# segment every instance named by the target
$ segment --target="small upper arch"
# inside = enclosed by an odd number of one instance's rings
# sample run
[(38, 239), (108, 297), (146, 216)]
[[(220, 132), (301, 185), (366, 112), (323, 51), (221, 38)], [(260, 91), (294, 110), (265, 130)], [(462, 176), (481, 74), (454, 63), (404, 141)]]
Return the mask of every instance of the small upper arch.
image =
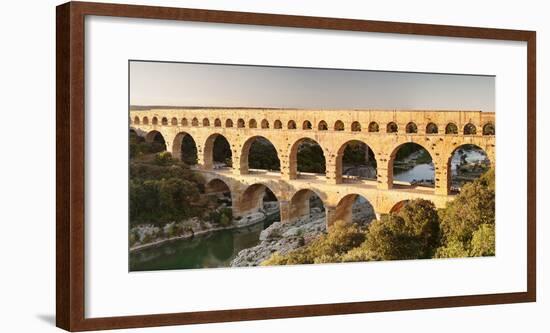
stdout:
[(361, 125), (358, 121), (354, 121), (353, 123), (352, 121), (351, 127), (351, 131), (354, 132), (360, 132), (361, 130)]
[(161, 120), (161, 124), (164, 126), (168, 125), (168, 119), (165, 117), (164, 116)]
[(487, 123), (483, 126), (483, 135), (495, 135), (495, 127), (493, 123), (491, 122)]
[(147, 116), (144, 116), (143, 119), (143, 123), (144, 125), (148, 125), (149, 124), (149, 120)]
[(344, 131), (345, 127), (343, 122), (341, 120), (337, 120), (334, 125), (334, 130), (337, 131)]
[(249, 128), (257, 128), (257, 121), (254, 119), (250, 119), (249, 122)]
[(233, 126), (233, 121), (230, 119), (226, 119), (225, 123), (225, 127), (228, 128), (232, 128)]
[(152, 119), (152, 125), (157, 125), (158, 123), (158, 119), (155, 115)]
[(398, 127), (396, 123), (394, 122), (390, 122), (387, 124), (386, 131), (388, 133), (397, 133), (398, 129)]
[(289, 120), (287, 126), (288, 129), (296, 129), (296, 122), (293, 120)]
[(141, 124), (140, 123), (140, 119), (137, 115), (136, 117), (135, 115), (133, 123), (137, 125)]
[(192, 126), (196, 127), (197, 126), (199, 125), (198, 119), (195, 117), (192, 119)]
[(426, 126), (426, 134), (437, 134), (438, 132), (438, 127), (435, 123), (431, 122)]
[(276, 120), (274, 123), (274, 128), (277, 129), (282, 129), (282, 122), (280, 120)]
[(182, 118), (181, 123), (182, 126), (188, 126), (188, 122), (187, 118)]
[(215, 127), (219, 127), (223, 126), (221, 124), (221, 120), (218, 118), (217, 117), (214, 121), (214, 125)]
[(302, 125), (302, 129), (305, 130), (310, 130), (312, 129), (312, 125), (310, 121), (306, 120), (305, 120)]
[(411, 134), (417, 133), (418, 131), (417, 125), (413, 122), (409, 122), (406, 126), (406, 133)]
[(208, 118), (203, 118), (202, 122), (202, 126), (205, 127), (206, 127), (210, 126), (210, 122)]
[(269, 129), (269, 123), (267, 119), (263, 119), (261, 122), (261, 128), (264, 129)]
[(465, 135), (475, 135), (476, 133), (476, 127), (472, 123), (468, 123), (464, 126), (463, 133)]
[(456, 124), (454, 123), (448, 123), (446, 126), (445, 130), (445, 134), (458, 134), (458, 128)]
[(328, 126), (326, 122), (327, 121), (321, 120), (318, 125), (318, 130), (322, 131), (327, 130), (328, 130)]
[(172, 117), (171, 120), (171, 124), (172, 126), (176, 126), (178, 125), (178, 121), (176, 117)]
[(244, 119), (240, 118), (239, 118), (237, 122), (237, 127), (239, 128), (243, 128), (245, 127), (245, 123)]
[(379, 132), (379, 127), (378, 123), (373, 121), (374, 122), (370, 122), (368, 128), (368, 132)]

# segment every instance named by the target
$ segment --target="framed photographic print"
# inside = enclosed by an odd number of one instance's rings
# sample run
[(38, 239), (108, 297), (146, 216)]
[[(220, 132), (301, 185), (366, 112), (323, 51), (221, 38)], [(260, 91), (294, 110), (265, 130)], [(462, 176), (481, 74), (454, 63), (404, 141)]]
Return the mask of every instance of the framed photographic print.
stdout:
[(535, 136), (536, 33), (526, 31), (128, 5), (70, 2), (57, 7), (57, 326), (72, 331), (170, 325), (526, 302), (536, 301)]

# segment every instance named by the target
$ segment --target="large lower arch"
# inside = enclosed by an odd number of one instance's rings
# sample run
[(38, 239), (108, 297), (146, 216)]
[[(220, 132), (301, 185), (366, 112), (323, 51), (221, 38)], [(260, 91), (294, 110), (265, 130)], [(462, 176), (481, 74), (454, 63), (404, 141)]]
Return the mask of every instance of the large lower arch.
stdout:
[(203, 168), (209, 170), (215, 168), (232, 167), (232, 155), (231, 146), (228, 141), (226, 137), (218, 133), (214, 133), (209, 136), (206, 140), (204, 145), (203, 154)]
[[(293, 223), (299, 219), (307, 218), (309, 219), (318, 217), (321, 218), (325, 213), (325, 205), (321, 196), (316, 192), (310, 189), (302, 189), (293, 194), (289, 204), (289, 208), (288, 221)], [(326, 215), (325, 218), (326, 221)]]
[(172, 157), (182, 161), (189, 165), (196, 165), (198, 160), (197, 151), (197, 146), (195, 141), (193, 137), (189, 134), (185, 132), (179, 132), (175, 137), (172, 146)]
[(326, 219), (329, 226), (338, 221), (343, 221), (347, 223), (355, 223), (361, 225), (367, 225), (374, 219), (376, 219), (376, 214), (373, 206), (366, 198), (358, 194), (348, 194), (341, 198), (340, 200), (331, 216)]
[(300, 178), (300, 174), (307, 173), (322, 174), (326, 174), (326, 161), (323, 150), (319, 143), (311, 138), (306, 137), (295, 141), (290, 150), (289, 157), (289, 175), (290, 179)]
[(418, 186), (435, 188), (435, 170), (432, 157), (427, 148), (417, 143), (411, 142), (406, 142), (394, 148), (389, 160), (388, 167), (388, 180), (390, 188), (397, 186), (400, 187), (414, 187)]
[(458, 193), (463, 185), (472, 181), (480, 177), (488, 170), (490, 169), (492, 161), (489, 160), (488, 154), (485, 150), (478, 146), (473, 144), (462, 144), (454, 149), (448, 160), (447, 169), (448, 190), (452, 193)]
[(268, 212), (274, 210), (279, 210), (279, 200), (277, 196), (269, 186), (263, 183), (256, 183), (247, 187), (245, 191), (243, 191), (234, 210), (236, 216), (241, 216), (255, 212), (262, 211)]
[(214, 178), (209, 181), (205, 184), (205, 194), (217, 197), (218, 203), (227, 207), (232, 207), (232, 195), (231, 190), (228, 184), (223, 180), (218, 178)]
[[(262, 136), (253, 136), (246, 140), (242, 147), (240, 157), (240, 174), (248, 174), (250, 169), (260, 169), (270, 171), (280, 171), (280, 161), (275, 147), (270, 140)], [(249, 158), (253, 155), (253, 159)]]
[(162, 151), (166, 151), (166, 143), (164, 137), (160, 132), (156, 130), (152, 130), (147, 133), (145, 137), (146, 142), (150, 143), (153, 145), (152, 150), (154, 152)]
[(377, 161), (373, 150), (368, 145), (361, 141), (357, 140), (349, 140), (342, 145), (337, 152), (336, 161), (336, 183), (340, 183), (344, 181), (345, 178), (350, 181), (354, 181), (358, 179), (367, 179), (376, 180), (377, 176)]

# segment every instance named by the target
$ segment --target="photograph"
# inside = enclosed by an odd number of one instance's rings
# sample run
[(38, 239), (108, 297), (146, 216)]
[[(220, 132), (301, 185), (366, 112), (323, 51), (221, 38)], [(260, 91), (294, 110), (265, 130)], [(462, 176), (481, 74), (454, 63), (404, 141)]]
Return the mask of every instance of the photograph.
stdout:
[(495, 256), (495, 76), (330, 68), (315, 68), (129, 60), (129, 69), (129, 180), (128, 234), (129, 271), (144, 271), (286, 265), (366, 262), (375, 261), (463, 258)]

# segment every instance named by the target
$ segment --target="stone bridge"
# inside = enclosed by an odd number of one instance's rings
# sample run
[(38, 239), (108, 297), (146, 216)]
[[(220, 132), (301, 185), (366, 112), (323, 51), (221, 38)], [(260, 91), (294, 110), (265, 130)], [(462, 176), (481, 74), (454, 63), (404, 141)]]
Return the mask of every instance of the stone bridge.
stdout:
[[(309, 197), (314, 192), (322, 199), (326, 209), (328, 225), (339, 219), (349, 220), (351, 213), (351, 207), (357, 195), (365, 197), (373, 206), (377, 214), (389, 213), (394, 206), (405, 200), (420, 198), (431, 200), (439, 208), (454, 197), (450, 194), (451, 172), (451, 157), (457, 149), (466, 144), (471, 144), (483, 149), (494, 166), (495, 160), (495, 116), (493, 112), (470, 111), (429, 111), (347, 110), (228, 108), (140, 108), (130, 110), (130, 127), (149, 141), (153, 141), (157, 135), (162, 135), (168, 149), (176, 159), (182, 155), (182, 139), (190, 135), (196, 144), (199, 170), (204, 174), (212, 191), (223, 182), (231, 191), (236, 216), (258, 208), (262, 201), (261, 195), (267, 187), (276, 195), (281, 207), (281, 221), (289, 221), (307, 213)], [(420, 145), (430, 153), (435, 169), (435, 188), (397, 185), (393, 178), (393, 163), (397, 152), (404, 144), (413, 142)], [(374, 153), (377, 166), (376, 181), (350, 179), (342, 175), (342, 160), (345, 147), (352, 141), (364, 142)], [(280, 172), (249, 170), (248, 159), (251, 145), (259, 136), (273, 143), (280, 161)], [(326, 174), (306, 174), (297, 172), (297, 154), (299, 145), (306, 139), (315, 140), (323, 150), (326, 164)], [(225, 137), (231, 146), (233, 168), (228, 169), (215, 169), (213, 158), (214, 141), (219, 136)]]

